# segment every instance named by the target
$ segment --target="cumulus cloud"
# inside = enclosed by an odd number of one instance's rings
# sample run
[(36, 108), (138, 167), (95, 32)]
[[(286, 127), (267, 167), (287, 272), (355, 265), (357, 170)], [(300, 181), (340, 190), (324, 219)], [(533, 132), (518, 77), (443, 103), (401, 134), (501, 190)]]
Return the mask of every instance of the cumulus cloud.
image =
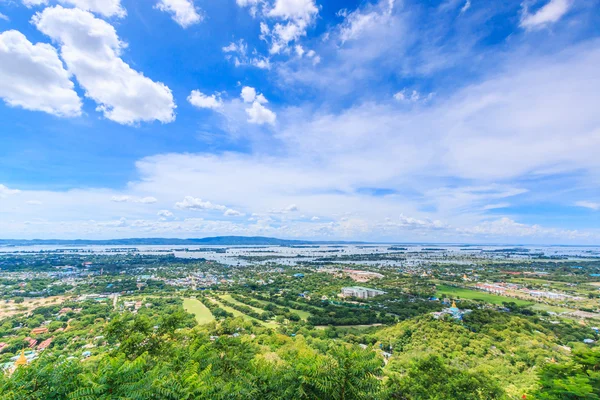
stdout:
[[(121, 18), (127, 15), (126, 11), (121, 4), (121, 0), (57, 0), (59, 3), (95, 13), (107, 17), (117, 17)], [(51, 2), (48, 0), (22, 0), (23, 4), (29, 7), (46, 5)]]
[(118, 123), (131, 125), (143, 121), (159, 121), (165, 123), (172, 122), (175, 118), (175, 103), (170, 89), (162, 83), (153, 81), (131, 67), (119, 57), (125, 45), (119, 39), (114, 27), (105, 21), (94, 17), (91, 13), (77, 9), (66, 9), (60, 6), (50, 8), (47, 8), (33, 17), (32, 21), (39, 30), (60, 44), (60, 53), (70, 72), (75, 75), (79, 83), (85, 90), (86, 96), (98, 104), (97, 110), (102, 112), (105, 117)]
[(233, 209), (228, 209), (224, 212), (224, 216), (231, 216), (235, 217), (244, 216), (245, 214)]
[(274, 125), (276, 121), (276, 114), (272, 111), (268, 109), (264, 106), (258, 101), (254, 101), (251, 107), (246, 109), (246, 113), (248, 114), (248, 122), (251, 123), (260, 125), (267, 124)]
[(121, 203), (130, 203), (149, 204), (153, 204), (158, 202), (157, 198), (151, 197), (136, 197), (127, 195), (123, 195), (121, 196), (113, 196), (111, 199), (112, 202)]
[(195, 198), (192, 196), (186, 196), (183, 201), (175, 203), (175, 207), (178, 209), (185, 210), (201, 211), (202, 210), (213, 210), (226, 211), (227, 207), (223, 205), (214, 204), (209, 201), (205, 201), (199, 198)]
[(74, 89), (74, 85), (71, 81), (69, 72), (65, 70), (59, 58), (55, 48), (48, 44), (38, 43), (33, 45), (21, 32), (11, 30), (0, 33), (0, 96), (9, 106), (20, 107), (30, 110), (41, 111), (61, 117), (72, 117), (81, 115), (81, 101)]
[(276, 17), (288, 20), (309, 20), (319, 11), (314, 0), (276, 0), (274, 7), (268, 11), (267, 16)]
[(156, 6), (157, 9), (171, 14), (174, 21), (184, 28), (186, 28), (194, 24), (200, 23), (203, 19), (203, 16), (201, 12), (194, 4), (193, 0), (159, 0)]
[(246, 86), (242, 88), (241, 95), (242, 100), (247, 103), (252, 103), (256, 98), (257, 95), (256, 88)]
[(174, 215), (171, 211), (167, 210), (160, 210), (157, 214), (158, 216), (165, 217), (172, 217)]
[(73, 6), (83, 10), (90, 11), (101, 15), (107, 17), (125, 17), (127, 13), (125, 9), (121, 5), (121, 0), (59, 0), (60, 3)]
[(426, 103), (432, 100), (434, 96), (434, 93), (430, 93), (425, 95), (416, 90), (410, 90), (404, 87), (404, 89), (394, 94), (394, 99), (399, 102), (407, 104), (410, 103)]
[(258, 9), (258, 5), (264, 0), (236, 0), (237, 5), (241, 7), (248, 7), (252, 16), (256, 16)]
[[(276, 0), (272, 6), (264, 5), (261, 10), (263, 18), (277, 21), (271, 29), (266, 22), (261, 22), (261, 31), (260, 38), (270, 43), (269, 54), (277, 54), (291, 51), (290, 44), (300, 39), (301, 37), (306, 36), (307, 29), (314, 21), (318, 14), (319, 10), (314, 0)], [(249, 7), (252, 15), (256, 15), (259, 10), (258, 6), (261, 1), (255, 0), (238, 0), (237, 3), (240, 7)]]
[(572, 0), (551, 0), (534, 13), (529, 13), (528, 2), (523, 3), (523, 7), (520, 25), (526, 29), (539, 29), (559, 21), (569, 10), (572, 4)]
[(251, 107), (246, 109), (246, 112), (248, 116), (248, 122), (261, 125), (264, 124), (274, 124), (276, 120), (276, 114), (264, 106), (268, 101), (264, 95), (257, 92), (255, 88), (246, 86), (242, 88), (241, 95), (242, 100), (246, 103), (252, 103)]
[(229, 45), (222, 47), (222, 51), (226, 54), (225, 58), (233, 61), (236, 67), (247, 66), (253, 66), (262, 69), (271, 69), (271, 63), (269, 58), (258, 54), (255, 48), (250, 56), (248, 53), (248, 47), (246, 43), (242, 38), (239, 41), (230, 43)]
[(600, 210), (600, 203), (588, 201), (579, 201), (575, 203), (576, 206), (590, 209), (596, 211)]
[(0, 198), (5, 198), (12, 195), (19, 194), (20, 192), (20, 190), (15, 189), (11, 189), (6, 186), (2, 184), (0, 184)]
[(196, 107), (201, 108), (214, 109), (212, 110), (223, 108), (223, 102), (219, 96), (214, 94), (209, 96), (204, 94), (198, 90), (193, 90), (187, 99), (189, 103)]

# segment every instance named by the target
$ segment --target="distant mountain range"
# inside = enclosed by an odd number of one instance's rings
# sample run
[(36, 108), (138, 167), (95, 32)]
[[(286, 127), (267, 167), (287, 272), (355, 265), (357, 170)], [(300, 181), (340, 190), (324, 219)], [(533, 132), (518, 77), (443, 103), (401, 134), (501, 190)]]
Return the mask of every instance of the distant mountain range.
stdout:
[(263, 237), (225, 236), (217, 237), (195, 238), (187, 239), (163, 238), (142, 238), (120, 239), (98, 240), (71, 240), (49, 239), (17, 240), (19, 239), (0, 239), (0, 246), (25, 246), (42, 245), (65, 246), (85, 246), (90, 245), (113, 246), (157, 245), (256, 245), (279, 246), (311, 245), (330, 244), (365, 244), (362, 242), (347, 242), (333, 241), (329, 242), (319, 241), (291, 240)]

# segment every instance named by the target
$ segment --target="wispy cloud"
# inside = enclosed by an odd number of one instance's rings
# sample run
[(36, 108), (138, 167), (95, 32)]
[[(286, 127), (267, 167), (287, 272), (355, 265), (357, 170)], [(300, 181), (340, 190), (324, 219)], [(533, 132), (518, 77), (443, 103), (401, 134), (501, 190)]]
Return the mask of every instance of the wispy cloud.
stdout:
[(538, 29), (557, 22), (568, 12), (572, 4), (572, 0), (550, 0), (543, 6), (536, 11), (532, 13), (529, 12), (529, 2), (523, 3), (523, 9), (520, 24), (523, 27), (527, 29)]

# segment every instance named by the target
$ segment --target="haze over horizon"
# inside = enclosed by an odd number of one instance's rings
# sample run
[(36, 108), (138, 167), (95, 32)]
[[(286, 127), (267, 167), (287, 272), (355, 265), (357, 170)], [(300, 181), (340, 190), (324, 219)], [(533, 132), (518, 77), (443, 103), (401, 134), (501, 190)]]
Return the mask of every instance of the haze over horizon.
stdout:
[(383, 242), (577, 244), (600, 244), (600, 71), (600, 0), (512, 0), (502, 3), (465, 0), (414, 1), (302, 0), (156, 0), (141, 2), (133, 0), (0, 0), (0, 239), (112, 239), (139, 237), (267, 236), (288, 239)]

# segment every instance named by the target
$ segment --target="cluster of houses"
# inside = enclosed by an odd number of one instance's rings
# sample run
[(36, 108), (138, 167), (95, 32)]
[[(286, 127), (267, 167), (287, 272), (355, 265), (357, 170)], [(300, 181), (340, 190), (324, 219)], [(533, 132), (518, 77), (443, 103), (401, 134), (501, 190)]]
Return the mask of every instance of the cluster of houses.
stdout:
[(582, 298), (562, 293), (548, 291), (534, 290), (526, 288), (523, 288), (519, 285), (511, 283), (476, 283), (476, 288), (480, 290), (495, 294), (504, 295), (509, 294), (508, 291), (513, 291), (513, 292), (537, 298), (543, 298), (553, 300), (582, 300)]

